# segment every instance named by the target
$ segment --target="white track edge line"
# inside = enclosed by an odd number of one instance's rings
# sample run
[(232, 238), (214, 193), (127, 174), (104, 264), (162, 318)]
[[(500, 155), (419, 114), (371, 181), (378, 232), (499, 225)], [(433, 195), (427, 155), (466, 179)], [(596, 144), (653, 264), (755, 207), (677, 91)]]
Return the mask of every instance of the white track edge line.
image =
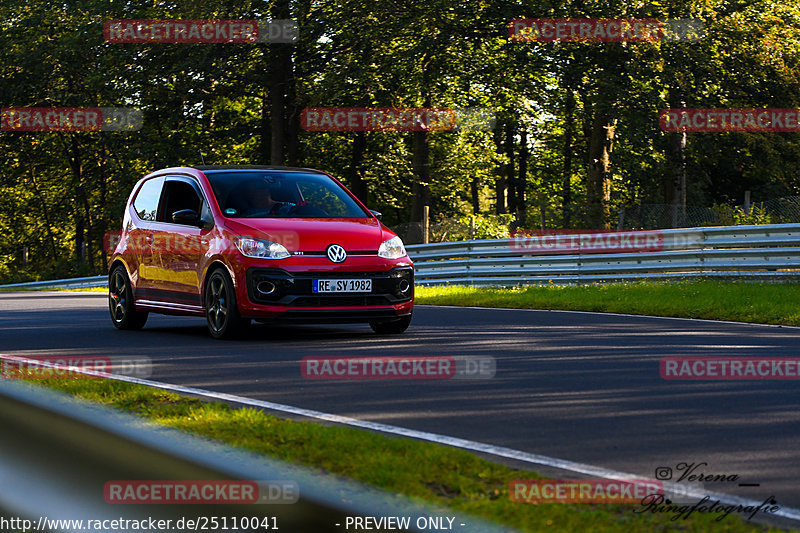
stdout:
[[(0, 359), (13, 361), (34, 363), (40, 366), (59, 368), (83, 374), (153, 387), (175, 392), (179, 392), (277, 411), (349, 426), (381, 432), (454, 447), (471, 451), (569, 471), (601, 478), (626, 481), (637, 480), (654, 481), (644, 477), (568, 460), (551, 457), (445, 435), (421, 431), (380, 423), (365, 421), (334, 414), (202, 389), (160, 382), (128, 376), (86, 370), (78, 367), (59, 365), (17, 356), (0, 355)], [(695, 489), (684, 490), (686, 495), (700, 499), (707, 497), (717, 499), (725, 505), (736, 505), (758, 507), (762, 502), (723, 493), (702, 491)], [(800, 521), (800, 509), (783, 507), (770, 515), (792, 520)], [(661, 482), (666, 489), (674, 490), (680, 484), (672, 482)]]

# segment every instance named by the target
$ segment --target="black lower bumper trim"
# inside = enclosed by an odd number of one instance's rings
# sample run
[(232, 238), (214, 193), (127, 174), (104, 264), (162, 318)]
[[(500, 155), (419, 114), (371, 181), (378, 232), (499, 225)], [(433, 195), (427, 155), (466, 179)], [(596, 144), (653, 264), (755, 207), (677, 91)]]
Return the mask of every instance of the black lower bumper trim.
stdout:
[(400, 314), (393, 310), (291, 310), (274, 317), (250, 317), (257, 321), (266, 323), (275, 322), (294, 322), (317, 323), (361, 323), (373, 321), (380, 321), (396, 319), (412, 313), (406, 313)]

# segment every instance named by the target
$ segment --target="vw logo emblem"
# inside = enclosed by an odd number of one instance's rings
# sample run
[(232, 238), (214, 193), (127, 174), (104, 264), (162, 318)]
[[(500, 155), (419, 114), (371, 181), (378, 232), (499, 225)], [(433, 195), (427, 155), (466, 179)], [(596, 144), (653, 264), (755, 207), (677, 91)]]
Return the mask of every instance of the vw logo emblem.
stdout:
[(337, 244), (332, 244), (327, 247), (327, 255), (330, 260), (335, 263), (339, 263), (343, 262), (346, 258), (346, 253), (345, 249), (341, 246)]

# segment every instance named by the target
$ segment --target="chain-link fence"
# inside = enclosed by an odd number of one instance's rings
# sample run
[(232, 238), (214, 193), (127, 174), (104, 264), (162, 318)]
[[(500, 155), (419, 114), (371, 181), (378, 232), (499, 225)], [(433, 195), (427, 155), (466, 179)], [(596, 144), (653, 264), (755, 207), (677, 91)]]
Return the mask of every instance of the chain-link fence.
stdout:
[(636, 206), (626, 207), (620, 210), (617, 228), (622, 229), (661, 229), (687, 227), (744, 225), (790, 223), (800, 222), (800, 196), (794, 196), (758, 202), (748, 206), (739, 206), (717, 205), (710, 207), (686, 206), (677, 206), (665, 204), (644, 204)]
[(721, 218), (715, 209), (695, 206), (681, 206), (665, 204), (642, 204), (635, 206), (625, 207), (620, 210), (617, 227), (621, 229), (631, 230), (636, 229), (658, 229), (705, 226), (718, 224), (714, 223)]
[(791, 196), (782, 198), (769, 200), (761, 203), (752, 205), (754, 208), (760, 205), (770, 218), (769, 223), (791, 223), (800, 222), (800, 196)]
[[(447, 242), (480, 239), (508, 238), (511, 229), (515, 226), (516, 217), (512, 213), (502, 215), (479, 215), (459, 217), (432, 216), (427, 225), (428, 242)], [(408, 244), (415, 244), (423, 242), (426, 224), (420, 223), (406, 223), (396, 225), (391, 228)]]

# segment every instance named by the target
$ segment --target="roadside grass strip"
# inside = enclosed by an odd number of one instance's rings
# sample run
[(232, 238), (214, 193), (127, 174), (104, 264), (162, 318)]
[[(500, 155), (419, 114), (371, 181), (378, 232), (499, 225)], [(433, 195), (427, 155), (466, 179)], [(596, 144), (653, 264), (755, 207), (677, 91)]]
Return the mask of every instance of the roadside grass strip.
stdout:
[(682, 282), (640, 282), (584, 285), (553, 285), (500, 288), (477, 288), (457, 285), (415, 288), (415, 304), (432, 305), (601, 312), (770, 324), (800, 326), (800, 284), (702, 280)]
[(646, 533), (664, 531), (730, 532), (761, 532), (784, 531), (743, 520), (748, 515), (734, 512), (725, 517), (712, 513), (695, 513), (687, 518), (666, 512), (644, 512), (642, 503), (562, 503), (514, 502), (508, 493), (511, 481), (543, 479), (536, 472), (516, 469), (484, 459), (472, 453), (438, 444), (388, 436), (360, 429), (305, 421), (286, 420), (252, 408), (238, 408), (222, 402), (209, 402), (142, 385), (106, 379), (70, 379), (29, 379), (31, 384), (61, 391), (79, 399), (137, 415), (155, 424), (170, 427), (226, 444), (311, 468), (319, 473), (343, 477), (439, 507), (466, 513), (523, 531), (548, 531), (570, 533), (577, 531)]

